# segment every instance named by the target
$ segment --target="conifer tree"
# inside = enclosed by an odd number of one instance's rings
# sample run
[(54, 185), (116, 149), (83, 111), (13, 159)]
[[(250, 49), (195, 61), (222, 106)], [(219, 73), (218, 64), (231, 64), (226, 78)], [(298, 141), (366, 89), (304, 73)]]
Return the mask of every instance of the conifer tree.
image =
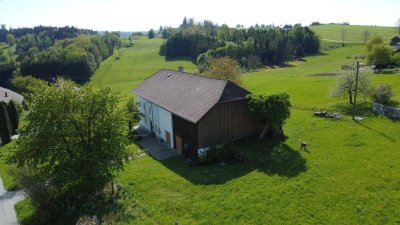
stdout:
[(14, 101), (10, 101), (7, 105), (7, 109), (9, 118), (11, 125), (11, 130), (12, 130), (11, 134), (16, 134), (16, 130), (18, 129), (19, 124), (19, 120), (17, 110)]
[(0, 102), (0, 137), (3, 144), (6, 144), (10, 142), (11, 140), (11, 134), (12, 128), (11, 130), (11, 125), (8, 114), (7, 105), (5, 102)]

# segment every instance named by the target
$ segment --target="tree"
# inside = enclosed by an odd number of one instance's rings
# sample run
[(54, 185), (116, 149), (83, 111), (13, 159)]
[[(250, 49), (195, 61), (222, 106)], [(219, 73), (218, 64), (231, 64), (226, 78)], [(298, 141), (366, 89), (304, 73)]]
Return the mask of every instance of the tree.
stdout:
[(291, 104), (289, 99), (289, 95), (285, 93), (278, 94), (273, 94), (268, 96), (264, 95), (258, 95), (252, 94), (247, 96), (248, 104), (249, 111), (262, 121), (265, 125), (263, 130), (258, 138), (263, 138), (268, 129), (269, 130), (275, 133), (278, 131), (282, 136), (282, 127), (286, 119), (290, 117), (290, 110)]
[(35, 89), (45, 88), (45, 87), (47, 84), (48, 83), (43, 80), (39, 79), (32, 76), (23, 76), (17, 75), (19, 76), (14, 76), (11, 81), (12, 86), (16, 88), (18, 92), (25, 96), (24, 97), (28, 98), (29, 96), (33, 91)]
[(131, 131), (134, 123), (135, 124), (138, 123), (140, 120), (140, 116), (141, 114), (139, 110), (138, 105), (134, 98), (132, 97), (131, 96), (128, 100), (126, 107), (128, 114), (128, 125), (129, 131)]
[(366, 44), (370, 36), (370, 34), (368, 30), (364, 30), (362, 33), (362, 39), (364, 43), (364, 46)]
[(6, 24), (1, 24), (1, 30), (6, 30)]
[(295, 56), (299, 58), (300, 58), (304, 57), (305, 53), (304, 54), (304, 50), (301, 45), (297, 45), (295, 49)]
[(132, 44), (132, 36), (129, 36), (128, 39), (131, 46)]
[(7, 109), (10, 122), (11, 126), (11, 134), (16, 134), (16, 130), (18, 129), (19, 123), (19, 119), (18, 114), (14, 101), (10, 101), (7, 105)]
[(7, 108), (7, 104), (4, 102), (0, 102), (0, 137), (3, 145), (9, 143), (11, 140), (12, 127), (11, 124), (9, 117)]
[(384, 68), (388, 67), (387, 66), (391, 61), (391, 57), (393, 53), (393, 49), (382, 44), (376, 44), (378, 45), (374, 45), (367, 55), (367, 63), (371, 65), (372, 64), (373, 64), (379, 69)]
[(187, 18), (185, 16), (183, 20), (183, 21), (180, 27), (185, 28), (188, 26)]
[(13, 34), (7, 34), (7, 44), (10, 46), (14, 45), (16, 41), (16, 40)]
[(382, 104), (387, 104), (389, 103), (391, 98), (393, 95), (391, 88), (388, 84), (379, 84), (375, 89), (373, 94), (372, 95), (372, 100), (375, 102)]
[(344, 48), (345, 44), (345, 39), (347, 36), (347, 31), (344, 29), (341, 30), (342, 45)]
[(153, 29), (150, 29), (148, 33), (148, 38), (151, 39), (155, 38), (155, 33)]
[(125, 161), (129, 159), (130, 154), (126, 146), (127, 140), (126, 119), (124, 111), (119, 107), (120, 98), (108, 88), (97, 89), (88, 84), (83, 86), (79, 86), (73, 82), (58, 78), (54, 85), (34, 89), (33, 94), (27, 101), (30, 111), (26, 118), (26, 123), (24, 127), (24, 135), (20, 137), (8, 159), (8, 163), (15, 163), (18, 168), (28, 167), (34, 171), (35, 175), (41, 178), (42, 185), (48, 192), (51, 206), (57, 206), (60, 212), (79, 204), (87, 197), (103, 189), (105, 184), (111, 180), (116, 172), (122, 170)]
[(377, 45), (384, 44), (383, 39), (379, 36), (373, 36), (375, 37), (371, 37), (373, 38), (367, 42), (367, 47), (366, 45), (367, 51), (368, 54), (372, 49), (375, 46), (373, 45)]
[[(356, 90), (355, 88), (356, 78), (356, 73), (355, 69), (350, 69), (346, 70), (340, 70), (337, 77), (336, 82), (334, 86), (331, 91), (331, 96), (334, 97), (339, 97), (344, 95), (348, 95), (349, 100), (349, 104), (353, 104), (353, 96)], [(358, 88), (358, 92), (365, 94), (363, 95), (368, 95), (370, 88), (371, 83), (370, 80), (371, 70), (361, 68), (359, 71)]]
[(241, 70), (239, 65), (237, 61), (231, 58), (227, 57), (222, 57), (218, 58), (212, 58), (207, 62), (208, 64), (205, 69), (205, 75), (211, 77), (221, 79), (229, 80), (237, 84), (241, 84), (242, 83), (241, 78)]

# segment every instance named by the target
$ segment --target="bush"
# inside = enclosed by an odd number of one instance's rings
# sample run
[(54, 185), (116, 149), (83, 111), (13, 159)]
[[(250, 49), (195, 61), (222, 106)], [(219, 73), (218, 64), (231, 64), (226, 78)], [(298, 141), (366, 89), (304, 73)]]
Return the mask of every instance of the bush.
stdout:
[(387, 84), (381, 84), (376, 87), (372, 96), (373, 101), (382, 104), (388, 104), (393, 94), (392, 95), (391, 87)]
[(234, 157), (234, 148), (233, 144), (223, 144), (225, 145), (217, 146), (213, 147), (208, 150), (206, 154), (204, 159), (203, 159), (202, 163), (209, 163), (221, 161), (231, 159)]

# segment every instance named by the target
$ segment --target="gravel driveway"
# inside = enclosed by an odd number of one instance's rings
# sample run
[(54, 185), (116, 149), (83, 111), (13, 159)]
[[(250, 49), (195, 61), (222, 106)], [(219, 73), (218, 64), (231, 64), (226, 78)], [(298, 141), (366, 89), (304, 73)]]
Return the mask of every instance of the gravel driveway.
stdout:
[(15, 204), (20, 201), (25, 197), (23, 192), (21, 191), (16, 191), (6, 192), (4, 188), (3, 183), (0, 176), (0, 225), (17, 225), (18, 223), (14, 207)]

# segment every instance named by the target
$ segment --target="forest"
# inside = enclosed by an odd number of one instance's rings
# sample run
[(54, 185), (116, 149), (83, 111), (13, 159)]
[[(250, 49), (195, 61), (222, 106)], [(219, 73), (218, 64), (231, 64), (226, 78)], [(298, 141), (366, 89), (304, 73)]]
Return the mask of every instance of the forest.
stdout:
[(304, 27), (300, 24), (295, 25), (289, 29), (285, 29), (271, 25), (258, 25), (252, 26), (246, 29), (241, 26), (237, 26), (233, 28), (226, 25), (219, 26), (210, 21), (196, 22), (192, 19), (185, 18), (179, 28), (175, 29), (168, 27), (160, 27), (161, 36), (168, 40), (160, 48), (160, 54), (165, 55), (166, 59), (185, 58), (190, 58), (193, 62), (197, 63), (201, 73), (210, 58), (214, 58), (227, 56), (237, 60), (242, 67), (252, 69), (262, 65), (282, 65), (293, 59), (302, 57), (318, 53), (320, 49), (320, 41), (317, 35), (308, 27)]
[(15, 56), (10, 53), (6, 54), (0, 50), (0, 85), (7, 87), (13, 74), (18, 75), (30, 75), (50, 81), (59, 76), (68, 78), (80, 83), (88, 81), (90, 77), (99, 66), (101, 61), (112, 55), (115, 47), (121, 44), (119, 34), (115, 32), (106, 32), (101, 36), (92, 30), (80, 29), (73, 27), (64, 27), (60, 28), (52, 27), (45, 27), (41, 26), (32, 28), (6, 29), (3, 25), (0, 34), (0, 41), (6, 41), (10, 47), (15, 44)]

